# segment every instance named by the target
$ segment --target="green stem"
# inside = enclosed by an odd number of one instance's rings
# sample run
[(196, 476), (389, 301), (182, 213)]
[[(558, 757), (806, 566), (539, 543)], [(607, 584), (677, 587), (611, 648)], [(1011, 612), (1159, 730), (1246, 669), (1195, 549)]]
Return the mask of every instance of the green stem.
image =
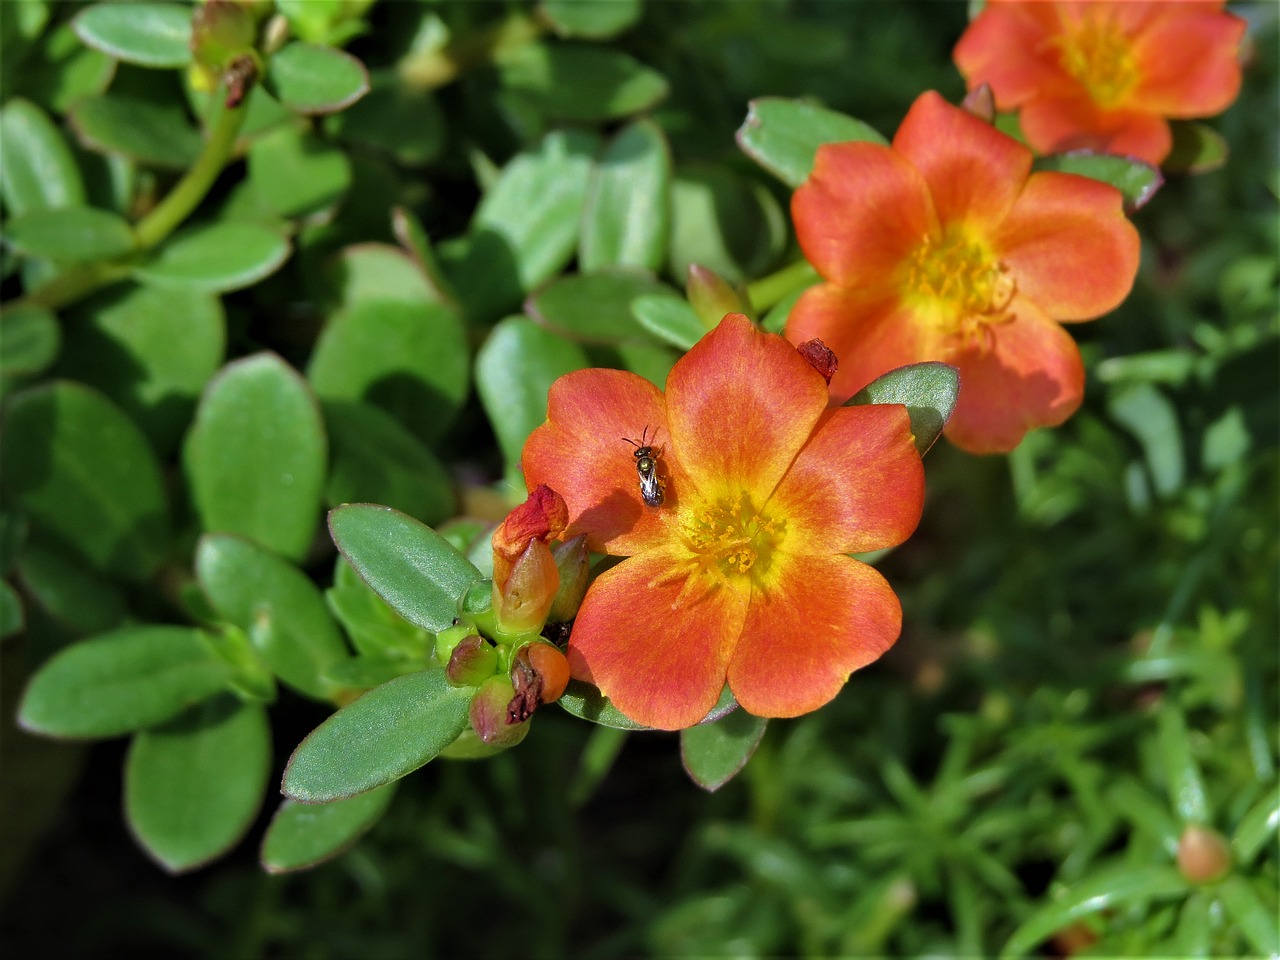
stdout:
[(811, 285), (822, 278), (806, 260), (800, 260), (748, 285), (748, 293), (752, 307), (759, 313), (763, 313), (793, 293)]

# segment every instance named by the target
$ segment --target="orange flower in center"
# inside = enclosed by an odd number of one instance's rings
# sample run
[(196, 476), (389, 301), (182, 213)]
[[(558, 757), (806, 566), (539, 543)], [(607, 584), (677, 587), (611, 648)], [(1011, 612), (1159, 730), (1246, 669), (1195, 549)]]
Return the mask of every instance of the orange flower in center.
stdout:
[(1245, 21), (1222, 11), (1222, 2), (1027, 2), (1023, 0), (990, 0), (956, 45), (955, 60), (971, 89), (989, 83), (1001, 110), (1019, 109), (1023, 134), (1037, 151), (1045, 153), (1084, 148), (1133, 155), (1158, 165), (1168, 156), (1173, 141), (1166, 118), (1208, 117), (1224, 110), (1237, 96), (1242, 78), (1237, 51)]
[[(563, 376), (550, 389), (547, 422), (534, 431), (524, 449), (525, 482), (532, 488), (545, 483), (562, 492), (569, 509), (568, 537), (584, 533), (592, 550), (628, 558), (594, 580), (574, 622), (567, 652), (574, 677), (594, 683), (630, 718), (654, 728), (682, 729), (703, 719), (727, 682), (741, 705), (756, 716), (793, 716), (816, 709), (836, 695), (851, 671), (873, 661), (893, 643), (900, 631), (901, 609), (893, 592), (878, 572), (845, 554), (891, 546), (907, 538), (920, 518), (924, 474), (903, 406), (828, 407), (827, 381), (795, 348), (779, 337), (760, 332), (742, 315), (729, 315), (671, 369), (665, 394), (640, 377), (625, 371), (590, 369)], [(662, 482), (661, 504), (645, 504), (635, 455), (623, 438), (648, 438)]]

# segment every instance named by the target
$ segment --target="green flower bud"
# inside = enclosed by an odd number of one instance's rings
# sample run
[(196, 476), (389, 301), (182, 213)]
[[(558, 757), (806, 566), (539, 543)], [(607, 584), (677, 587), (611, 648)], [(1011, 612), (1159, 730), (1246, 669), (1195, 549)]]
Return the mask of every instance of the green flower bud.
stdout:
[(507, 747), (517, 745), (528, 732), (528, 721), (509, 723), (509, 705), (516, 695), (510, 679), (502, 675), (495, 675), (483, 682), (472, 699), (469, 712), (471, 727), (484, 743), (490, 746)]
[(463, 638), (454, 648), (446, 667), (446, 677), (449, 683), (455, 686), (464, 686), (477, 687), (494, 674), (498, 666), (498, 657), (495, 648), (484, 638), (475, 633)]
[(442, 664), (448, 664), (455, 647), (466, 637), (476, 635), (477, 631), (471, 624), (459, 623), (440, 631), (436, 636), (435, 647), (435, 657)]
[(579, 535), (553, 548), (552, 553), (559, 572), (559, 584), (547, 618), (548, 622), (557, 623), (567, 622), (575, 617), (587, 589), (589, 578), (589, 553), (586, 547), (586, 535)]
[(686, 288), (687, 299), (707, 329), (713, 329), (726, 314), (737, 313), (754, 316), (745, 289), (735, 288), (709, 268), (693, 263), (688, 269)]

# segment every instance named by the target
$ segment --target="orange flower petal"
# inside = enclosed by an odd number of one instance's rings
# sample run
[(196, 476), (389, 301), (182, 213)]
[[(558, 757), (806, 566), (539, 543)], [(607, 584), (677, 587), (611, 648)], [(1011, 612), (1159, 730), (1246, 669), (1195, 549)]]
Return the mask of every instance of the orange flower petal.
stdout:
[(942, 344), (930, 329), (914, 321), (912, 313), (899, 303), (896, 294), (874, 296), (824, 283), (806, 291), (792, 308), (786, 327), (786, 335), (791, 342), (799, 343), (817, 337), (836, 353), (839, 365), (829, 387), (832, 402), (841, 403), (877, 377), (893, 369), (910, 363), (944, 357)]
[[(660, 447), (668, 435), (665, 405), (661, 392), (648, 381), (627, 371), (589, 369), (570, 373), (554, 382), (548, 394), (548, 421), (533, 431), (524, 448), (522, 462), (526, 483), (531, 488), (544, 483), (560, 493), (568, 507), (570, 522), (563, 539), (586, 533), (591, 550), (619, 555), (633, 554), (666, 540), (665, 525), (669, 511), (646, 507), (640, 496), (633, 448), (623, 438), (639, 438), (647, 426), (650, 440), (658, 433)], [(666, 451), (661, 462), (664, 473), (678, 472), (679, 465), (672, 451)]]
[(901, 261), (937, 223), (924, 180), (910, 162), (887, 146), (863, 142), (827, 144), (818, 148), (812, 175), (792, 196), (792, 216), (800, 246), (809, 262), (827, 279), (843, 286), (868, 289), (883, 286)]
[(882, 576), (872, 568), (847, 556), (821, 556), (787, 557), (786, 589), (772, 593), (753, 592), (740, 639), (728, 668), (729, 686), (742, 707), (754, 715), (768, 717), (792, 717), (815, 710), (831, 700), (840, 691), (851, 672), (876, 660), (895, 642), (901, 630), (901, 609), (898, 599)]
[(1044, 315), (1036, 306), (1023, 298), (1015, 298), (1010, 310), (1016, 319), (990, 329), (994, 336), (993, 349), (960, 351), (948, 359), (960, 369), (960, 389), (957, 407), (943, 432), (953, 443), (972, 453), (1007, 452), (1015, 447), (1030, 428), (1060, 424), (1077, 409), (1083, 396), (1084, 370), (1077, 345), (1064, 328)]
[(829, 411), (776, 490), (768, 505), (771, 514), (787, 517), (785, 548), (788, 553), (814, 555), (860, 552), (896, 545), (909, 537), (920, 520), (924, 490), (924, 468), (914, 444), (906, 408), (900, 405), (872, 405), (839, 408)]
[(971, 90), (984, 83), (991, 85), (999, 110), (1015, 109), (1032, 99), (1047, 95), (1062, 95), (1078, 88), (1077, 83), (1061, 69), (1056, 57), (1043, 55), (1052, 37), (1059, 29), (1057, 14), (1052, 5), (1045, 3), (1027, 3), (1007, 4), (989, 2), (970, 24), (954, 49), (953, 58)]
[(650, 727), (673, 730), (693, 725), (704, 718), (719, 697), (725, 682), (727, 666), (746, 615), (749, 591), (724, 588), (680, 596), (687, 580), (675, 575), (680, 560), (687, 556), (681, 547), (669, 547), (631, 557), (604, 573), (593, 583), (574, 622), (567, 652), (573, 677), (596, 684), (626, 716)]
[(1113, 187), (1088, 178), (1054, 172), (1038, 172), (1028, 180), (1012, 212), (993, 238), (999, 256), (1014, 277), (1019, 293), (1059, 321), (1092, 319), (1115, 308), (1130, 292), (1138, 267), (1140, 243), (1138, 232), (1124, 215), (1121, 194)]
[(996, 224), (1008, 213), (1031, 168), (1032, 154), (1027, 148), (967, 111), (949, 104), (937, 92), (927, 91), (916, 99), (894, 137), (893, 148), (907, 158), (923, 176), (928, 186), (938, 218), (944, 224), (963, 221), (981, 224)]
[(1037, 152), (1046, 154), (1081, 149), (1127, 155), (1155, 164), (1161, 163), (1171, 150), (1172, 140), (1167, 122), (1161, 117), (1131, 110), (1099, 111), (1087, 97), (1082, 94), (1073, 98), (1038, 99), (1025, 104), (1020, 113), (1021, 129), (1027, 140)]
[(672, 448), (695, 487), (705, 492), (730, 489), (749, 492), (760, 501), (767, 498), (809, 436), (827, 403), (827, 386), (823, 378), (784, 338), (762, 332), (741, 314), (730, 314), (675, 364), (668, 377), (666, 398)]
[(1128, 100), (1132, 106), (1166, 116), (1183, 118), (1208, 116), (1221, 112), (1235, 100), (1241, 85), (1241, 68), (1238, 58), (1238, 48), (1246, 26), (1244, 19), (1216, 10), (1164, 5), (1164, 15), (1157, 18), (1135, 39), (1134, 52), (1143, 78)]

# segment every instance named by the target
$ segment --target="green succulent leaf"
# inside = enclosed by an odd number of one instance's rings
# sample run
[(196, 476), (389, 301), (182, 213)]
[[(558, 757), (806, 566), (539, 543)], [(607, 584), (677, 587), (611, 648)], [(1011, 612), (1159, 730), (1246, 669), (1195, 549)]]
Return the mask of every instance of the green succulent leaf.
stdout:
[(606, 0), (594, 2), (584, 2), (580, 0), (543, 0), (540, 6), (540, 13), (547, 19), (558, 36), (598, 40), (610, 39), (627, 30), (638, 21), (643, 12), (642, 0)]
[(561, 277), (530, 298), (525, 309), (533, 319), (550, 330), (582, 343), (614, 344), (625, 341), (646, 341), (646, 337), (630, 308), (636, 298), (658, 295), (679, 296), (675, 290), (646, 273), (627, 270), (611, 270), (589, 274), (572, 274)]
[(287, 218), (306, 217), (332, 208), (348, 191), (352, 182), (351, 165), (344, 152), (311, 133), (290, 125), (278, 127), (254, 139), (248, 151), (248, 182), (258, 197), (279, 216)]
[(746, 119), (737, 133), (737, 141), (742, 151), (790, 187), (796, 188), (807, 180), (812, 170), (818, 147), (827, 143), (857, 141), (886, 144), (885, 138), (870, 126), (859, 120), (807, 101), (764, 96), (751, 101)]
[(735, 776), (745, 765), (763, 738), (767, 721), (738, 709), (713, 722), (701, 724), (681, 731), (680, 738), (682, 764), (692, 780), (708, 792), (714, 792)]
[(169, 626), (144, 626), (124, 628), (76, 643), (55, 655), (33, 675), (18, 707), (18, 722), (23, 728), (44, 735), (67, 738), (108, 738), (143, 729), (165, 722), (193, 705), (227, 689), (231, 676), (229, 667), (215, 655), (206, 638), (198, 630)]
[(0, 194), (10, 215), (15, 217), (35, 211), (84, 206), (86, 200), (84, 184), (73, 154), (63, 135), (39, 106), (21, 98), (13, 98), (0, 109)]
[(155, 251), (152, 257), (134, 268), (132, 273), (141, 282), (158, 287), (213, 293), (227, 292), (249, 286), (274, 273), (289, 258), (290, 242), (277, 231), (254, 223), (226, 221), (187, 228), (176, 234)]
[(182, 171), (195, 162), (203, 146), (202, 137), (178, 102), (164, 97), (161, 88), (148, 97), (138, 93), (110, 91), (105, 95), (85, 98), (71, 108), (69, 118), (84, 142), (91, 147), (107, 154), (120, 154), (145, 164)]
[(1158, 167), (1130, 157), (1097, 153), (1090, 151), (1075, 151), (1038, 158), (1035, 163), (1035, 169), (1075, 174), (1099, 181), (1115, 187), (1123, 195), (1126, 209), (1133, 212), (1144, 206), (1165, 182)]
[(685, 298), (666, 294), (641, 295), (630, 302), (630, 311), (640, 326), (665, 342), (679, 349), (687, 351), (708, 332), (697, 313)]
[(18, 253), (28, 256), (41, 257), (56, 261), (75, 262), (113, 259), (127, 254), (135, 250), (136, 242), (132, 229), (124, 219), (112, 212), (90, 207), (64, 207), (55, 209), (36, 210), (9, 220), (5, 228), (5, 241)]
[(553, 120), (584, 122), (616, 119), (651, 108), (667, 96), (670, 87), (662, 75), (622, 52), (589, 45), (532, 43), (521, 46), (501, 59), (499, 69), (504, 88), (540, 113)]
[(17, 571), (21, 584), (36, 603), (58, 621), (81, 635), (104, 631), (118, 626), (124, 618), (127, 608), (123, 594), (114, 583), (70, 554), (41, 542), (32, 542), (27, 545), (18, 558)]
[(19, 306), (5, 309), (0, 315), (0, 375), (7, 377), (18, 375), (33, 375), (41, 372), (53, 362), (58, 353), (61, 337), (57, 321), (53, 313), (40, 306)]
[(959, 376), (955, 367), (941, 362), (932, 361), (899, 368), (879, 377), (848, 400), (845, 406), (899, 403), (906, 405), (917, 449), (923, 456), (938, 438), (955, 408), (959, 390)]
[(287, 798), (276, 811), (264, 837), (261, 850), (261, 862), (267, 872), (277, 874), (312, 867), (338, 856), (350, 847), (383, 817), (394, 796), (396, 787), (394, 783), (355, 796), (326, 803), (303, 803)]
[(76, 33), (85, 44), (116, 59), (144, 67), (161, 68), (181, 67), (191, 63), (192, 13), (190, 8), (178, 4), (158, 3), (101, 3), (84, 10), (71, 22)]
[(671, 173), (670, 149), (660, 127), (650, 120), (641, 120), (622, 128), (607, 144), (593, 168), (583, 216), (578, 254), (579, 266), (587, 273), (610, 267), (632, 267), (656, 272), (663, 265), (670, 218), (669, 212)]
[(1207, 124), (1190, 121), (1175, 121), (1170, 123), (1173, 139), (1172, 149), (1162, 165), (1165, 172), (1172, 174), (1202, 174), (1218, 169), (1226, 164), (1230, 151), (1227, 141), (1222, 134)]
[(406, 675), (381, 685), (340, 710), (309, 734), (295, 751), (286, 768), (282, 789), (288, 798), (308, 803), (325, 803), (362, 794), (395, 781), (429, 762), (458, 737), (465, 727), (474, 689), (449, 686), (440, 669)]
[(260, 704), (242, 703), (226, 695), (205, 702), (164, 725), (139, 733), (132, 742), (125, 765), (124, 807), (129, 826), (144, 850), (170, 873), (181, 873), (207, 863), (232, 847), (245, 835), (261, 807), (271, 767), (271, 738), (266, 712)]
[(286, 107), (297, 113), (308, 115), (333, 113), (352, 105), (369, 91), (369, 74), (360, 60), (340, 50), (307, 43), (294, 42), (287, 45), (271, 56), (264, 81), (267, 90)]

